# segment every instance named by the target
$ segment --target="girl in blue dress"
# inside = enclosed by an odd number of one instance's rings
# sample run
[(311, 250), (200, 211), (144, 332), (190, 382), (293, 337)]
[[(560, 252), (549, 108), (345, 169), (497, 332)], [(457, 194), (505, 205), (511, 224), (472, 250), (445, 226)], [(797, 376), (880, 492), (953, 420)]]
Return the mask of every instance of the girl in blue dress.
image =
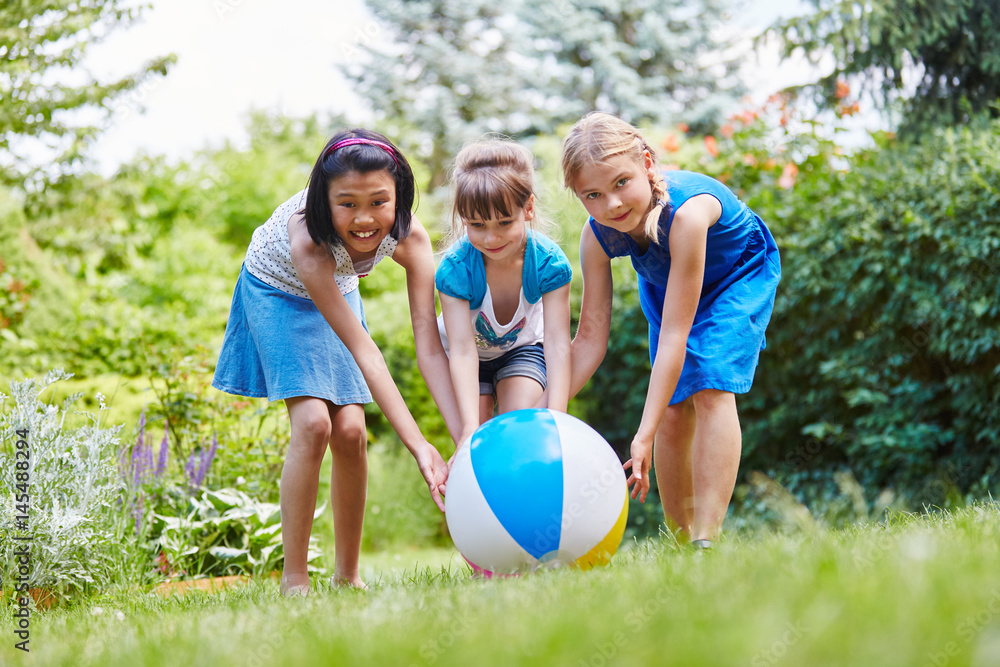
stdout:
[(457, 239), (444, 255), (436, 271), (435, 282), (441, 297), (440, 333), (449, 351), (449, 366), (461, 420), (460, 447), (497, 408), (500, 413), (534, 406), (545, 390), (547, 399), (542, 406), (565, 412), (567, 407), (570, 369), (570, 320), (569, 289), (572, 273), (570, 263), (558, 245), (537, 231), (532, 153), (510, 140), (491, 138), (467, 144), (456, 157), (451, 237)]
[(331, 497), (335, 530), (335, 560), (332, 584), (365, 588), (358, 568), (367, 486), (366, 430), (363, 405), (374, 399), (415, 459), (434, 500), (442, 511), (447, 467), (439, 452), (424, 438), (397, 389), (381, 353), (368, 333), (357, 285), (382, 259), (390, 258), (404, 268), (419, 369), (454, 436), (457, 425), (457, 408), (435, 319), (433, 251), (428, 233), (411, 213), (415, 190), (413, 173), (403, 154), (382, 134), (363, 129), (341, 131), (329, 141), (317, 159), (307, 187), (277, 208), (268, 221), (255, 230), (236, 286), (213, 386), (227, 393), (285, 401), (292, 430), (280, 480), (281, 521), (284, 561), (280, 590), (287, 595), (308, 593), (308, 543), (317, 499), (319, 470), (327, 448), (332, 454)]
[(734, 396), (750, 389), (780, 277), (779, 253), (767, 226), (723, 184), (705, 175), (684, 171), (659, 172), (654, 152), (635, 127), (612, 115), (595, 111), (575, 123), (564, 143), (562, 161), (565, 185), (576, 193), (591, 217), (581, 233), (580, 250), (584, 289), (579, 328), (572, 344), (571, 396), (581, 389), (603, 360), (609, 338), (612, 297), (611, 258), (628, 255), (638, 275), (641, 307), (649, 323), (649, 345), (652, 370), (641, 421), (632, 442), (630, 460), (625, 462), (633, 497), (644, 501), (649, 488), (649, 468), (654, 463), (666, 521), (699, 547), (708, 548), (719, 533), (734, 489), (741, 452), (741, 433)]

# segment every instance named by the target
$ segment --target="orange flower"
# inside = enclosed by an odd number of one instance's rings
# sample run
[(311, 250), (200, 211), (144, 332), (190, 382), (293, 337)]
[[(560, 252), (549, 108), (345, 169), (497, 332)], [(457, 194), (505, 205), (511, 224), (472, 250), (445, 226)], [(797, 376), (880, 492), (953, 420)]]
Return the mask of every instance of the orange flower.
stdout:
[(779, 187), (786, 189), (791, 189), (794, 185), (799, 171), (797, 165), (791, 162), (784, 164), (781, 177), (779, 177), (778, 182)]
[(687, 133), (690, 129), (688, 124), (681, 122), (683, 123), (678, 123), (676, 127), (679, 132), (683, 133)]
[(667, 133), (662, 142), (661, 145), (667, 152), (674, 152), (678, 150), (680, 146), (677, 138), (675, 134), (671, 132), (672, 133)]
[(859, 102), (856, 101), (849, 105), (843, 104), (838, 106), (836, 111), (840, 117), (851, 116), (859, 112), (860, 108)]
[(790, 99), (790, 95), (786, 92), (777, 92), (770, 96), (767, 101), (767, 105), (778, 105), (779, 109), (785, 110)]
[(727, 123), (720, 127), (720, 133), (724, 138), (728, 139), (732, 137), (734, 133), (734, 128), (731, 123)]
[(706, 135), (704, 139), (704, 143), (707, 151), (712, 157), (718, 157), (719, 151), (717, 145), (717, 141), (714, 136), (710, 135)]
[(21, 281), (17, 279), (12, 279), (7, 286), (7, 290), (12, 293), (16, 293), (21, 291), (25, 289), (26, 285)]
[(836, 84), (835, 94), (835, 98), (839, 100), (843, 99), (850, 94), (850, 87), (846, 82), (842, 80), (838, 80)]
[(749, 153), (745, 153), (743, 157), (743, 161), (745, 165), (753, 167), (757, 166), (758, 162), (757, 158), (753, 155)]

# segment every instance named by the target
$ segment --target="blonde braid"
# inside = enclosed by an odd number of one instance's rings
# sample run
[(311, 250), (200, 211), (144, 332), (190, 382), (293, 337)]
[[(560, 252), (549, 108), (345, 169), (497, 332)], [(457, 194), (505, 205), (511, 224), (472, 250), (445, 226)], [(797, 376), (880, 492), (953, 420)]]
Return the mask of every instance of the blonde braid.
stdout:
[(647, 237), (654, 243), (659, 244), (658, 232), (659, 226), (659, 219), (665, 204), (670, 203), (665, 182), (660, 171), (655, 168), (658, 163), (655, 151), (637, 132), (637, 137), (641, 144), (641, 151), (645, 151), (650, 154), (654, 167), (653, 176), (650, 182), (652, 197), (654, 204), (644, 223), (644, 231)]

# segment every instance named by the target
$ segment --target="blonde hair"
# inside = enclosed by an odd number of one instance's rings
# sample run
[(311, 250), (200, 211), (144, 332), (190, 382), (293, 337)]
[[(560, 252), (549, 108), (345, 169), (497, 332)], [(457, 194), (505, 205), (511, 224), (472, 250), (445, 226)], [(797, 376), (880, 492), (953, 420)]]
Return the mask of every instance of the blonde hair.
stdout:
[[(450, 230), (445, 246), (449, 246), (464, 235), (464, 221), (470, 219), (487, 220), (497, 216), (504, 217), (513, 215), (517, 209), (524, 208), (535, 191), (533, 157), (530, 151), (509, 138), (496, 135), (489, 135), (481, 139), (466, 144), (456, 156), (452, 177), (454, 192)], [(530, 230), (538, 229), (536, 223), (539, 219), (536, 202), (536, 216), (526, 224)]]
[(602, 112), (591, 112), (583, 117), (572, 127), (563, 144), (562, 165), (565, 187), (575, 190), (574, 183), (583, 169), (594, 164), (601, 164), (614, 157), (621, 156), (630, 157), (643, 165), (644, 153), (648, 152), (654, 165), (654, 175), (650, 182), (654, 205), (652, 212), (646, 218), (644, 227), (645, 235), (658, 244), (659, 213), (661, 209), (654, 203), (659, 202), (670, 203), (666, 185), (657, 166), (657, 157), (654, 150), (635, 127), (614, 115)]

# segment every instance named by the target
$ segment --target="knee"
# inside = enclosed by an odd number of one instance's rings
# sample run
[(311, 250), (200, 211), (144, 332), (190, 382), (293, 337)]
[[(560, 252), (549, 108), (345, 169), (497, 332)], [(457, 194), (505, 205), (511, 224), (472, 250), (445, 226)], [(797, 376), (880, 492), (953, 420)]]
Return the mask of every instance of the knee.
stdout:
[(332, 425), (329, 416), (325, 411), (316, 410), (297, 414), (293, 423), (293, 437), (290, 446), (298, 449), (303, 452), (322, 458), (331, 436)]
[(681, 402), (671, 405), (665, 409), (661, 423), (663, 427), (670, 428), (678, 427), (686, 420), (693, 416), (694, 406), (693, 399), (689, 398)]
[(730, 392), (711, 389), (705, 389), (694, 394), (691, 398), (696, 413), (704, 414), (717, 411), (721, 409), (728, 409), (730, 406), (735, 407), (735, 396)]
[(367, 431), (364, 420), (351, 419), (336, 424), (330, 441), (332, 453), (339, 457), (361, 458), (366, 455)]

